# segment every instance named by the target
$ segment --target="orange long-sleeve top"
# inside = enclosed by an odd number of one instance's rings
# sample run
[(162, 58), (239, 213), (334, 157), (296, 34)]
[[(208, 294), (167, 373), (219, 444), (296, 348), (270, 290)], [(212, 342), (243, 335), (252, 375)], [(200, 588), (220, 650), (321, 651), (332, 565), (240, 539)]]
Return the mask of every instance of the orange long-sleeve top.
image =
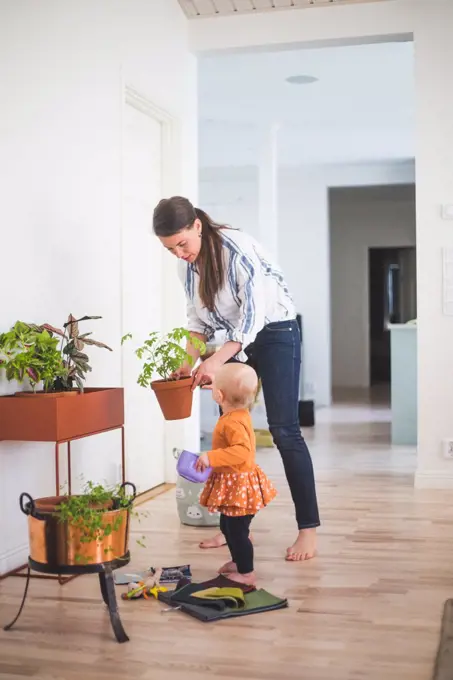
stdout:
[(255, 468), (256, 439), (249, 410), (243, 409), (233, 411), (221, 416), (214, 430), (212, 443), (213, 449), (208, 454), (210, 464), (216, 471), (225, 470), (239, 472), (249, 472)]

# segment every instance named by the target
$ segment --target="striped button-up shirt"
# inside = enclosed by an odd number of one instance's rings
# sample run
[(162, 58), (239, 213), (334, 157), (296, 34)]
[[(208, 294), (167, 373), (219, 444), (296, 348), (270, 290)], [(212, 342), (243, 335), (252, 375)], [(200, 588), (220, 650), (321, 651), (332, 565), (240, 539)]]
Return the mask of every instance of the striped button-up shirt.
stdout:
[(179, 273), (185, 288), (187, 303), (188, 330), (203, 334), (211, 341), (217, 331), (224, 331), (226, 340), (240, 343), (243, 350), (254, 341), (258, 333), (269, 323), (295, 319), (296, 315), (294, 304), (283, 276), (278, 267), (270, 261), (259, 244), (246, 233), (231, 229), (221, 229), (220, 233), (223, 243), (223, 252), (225, 277), (224, 284), (217, 295), (215, 309), (211, 311), (204, 307), (199, 295), (199, 275), (197, 271), (196, 263), (190, 263), (180, 260)]

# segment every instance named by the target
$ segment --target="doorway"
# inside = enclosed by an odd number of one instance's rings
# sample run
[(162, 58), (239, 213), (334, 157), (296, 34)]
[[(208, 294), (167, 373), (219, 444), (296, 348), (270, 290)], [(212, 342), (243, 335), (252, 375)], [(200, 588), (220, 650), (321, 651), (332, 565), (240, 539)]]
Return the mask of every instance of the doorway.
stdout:
[(394, 324), (403, 324), (416, 318), (416, 247), (392, 248), (377, 248), (373, 247), (368, 250), (369, 302), (369, 354), (370, 386), (386, 384), (390, 383), (390, 332), (389, 325)]
[(162, 275), (162, 248), (152, 234), (151, 222), (153, 210), (162, 194), (162, 124), (155, 118), (126, 99), (123, 122), (123, 158), (122, 233), (122, 334), (131, 333), (134, 340), (123, 347), (123, 385), (125, 392), (125, 404), (127, 476), (136, 483), (138, 492), (143, 492), (165, 482), (165, 469), (164, 422), (152, 392), (139, 386), (137, 380), (141, 366), (133, 350), (153, 331), (162, 331)]

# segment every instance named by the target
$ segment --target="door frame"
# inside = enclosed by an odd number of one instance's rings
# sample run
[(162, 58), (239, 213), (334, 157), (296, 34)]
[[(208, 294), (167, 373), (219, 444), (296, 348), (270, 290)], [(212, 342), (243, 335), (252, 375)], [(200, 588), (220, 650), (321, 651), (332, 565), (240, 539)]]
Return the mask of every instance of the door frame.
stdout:
[[(130, 106), (157, 122), (161, 125), (161, 169), (162, 191), (164, 196), (177, 195), (180, 184), (179, 162), (180, 154), (180, 127), (178, 119), (160, 107), (123, 81), (121, 89), (120, 150), (120, 247), (120, 319), (121, 333), (124, 328), (123, 284), (124, 276), (122, 264), (122, 259), (124, 232), (124, 212), (123, 208), (124, 196), (124, 133), (125, 107)], [(164, 427), (164, 446), (165, 482), (173, 481), (172, 467), (174, 469), (174, 459), (172, 455), (172, 442), (174, 437), (172, 429), (166, 421)], [(166, 314), (168, 282), (166, 278), (170, 276), (164, 266), (162, 274), (162, 283), (161, 290), (163, 314), (163, 326), (167, 326)], [(123, 354), (121, 351), (121, 384), (124, 385), (124, 363)], [(127, 450), (127, 436), (126, 438), (126, 452)]]
[(121, 147), (123, 150), (123, 125), (124, 117), (123, 112), (127, 104), (161, 124), (162, 129), (161, 170), (163, 192), (165, 195), (173, 193), (180, 183), (178, 158), (179, 154), (179, 124), (178, 119), (165, 110), (161, 108), (141, 94), (137, 90), (127, 85), (123, 86), (121, 131), (122, 141)]

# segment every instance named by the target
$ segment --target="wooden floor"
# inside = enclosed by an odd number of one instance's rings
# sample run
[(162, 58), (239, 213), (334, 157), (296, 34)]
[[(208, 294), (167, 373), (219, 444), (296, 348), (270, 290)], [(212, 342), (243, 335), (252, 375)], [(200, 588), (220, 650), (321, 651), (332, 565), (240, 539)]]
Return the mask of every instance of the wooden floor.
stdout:
[[(48, 680), (198, 680), (211, 677), (220, 680), (429, 680), (438, 639), (443, 602), (453, 595), (453, 493), (418, 491), (413, 489), (414, 450), (389, 447), (389, 411), (384, 407), (370, 403), (362, 406), (345, 404), (319, 413), (316, 429), (306, 433), (314, 459), (323, 522), (318, 558), (306, 564), (285, 563), (282, 558), (295, 532), (293, 512), (277, 451), (265, 450), (259, 460), (281, 491), (277, 500), (255, 520), (257, 570), (263, 587), (290, 600), (290, 609), (213, 624), (202, 624), (179, 612), (161, 613), (163, 606), (155, 601), (120, 602), (122, 620), (132, 641), (120, 646), (113, 640), (107, 613), (101, 603), (96, 577), (83, 577), (61, 588), (52, 582), (32, 581), (29, 601), (16, 630), (0, 634), (0, 678)], [(174, 492), (169, 492), (147, 503), (150, 514), (135, 536), (146, 535), (147, 549), (136, 548), (133, 538), (134, 567), (191, 563), (196, 580), (209, 578), (227, 556), (225, 550), (203, 552), (197, 549), (198, 539), (213, 532), (180, 527), (176, 514)], [(17, 611), (24, 582), (12, 577), (0, 583), (1, 610), (0, 623), (7, 623)]]

